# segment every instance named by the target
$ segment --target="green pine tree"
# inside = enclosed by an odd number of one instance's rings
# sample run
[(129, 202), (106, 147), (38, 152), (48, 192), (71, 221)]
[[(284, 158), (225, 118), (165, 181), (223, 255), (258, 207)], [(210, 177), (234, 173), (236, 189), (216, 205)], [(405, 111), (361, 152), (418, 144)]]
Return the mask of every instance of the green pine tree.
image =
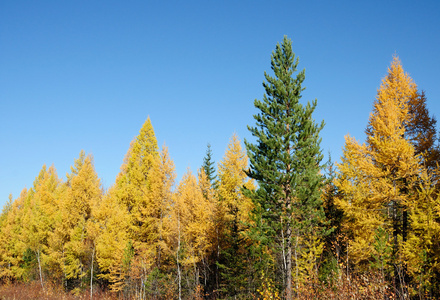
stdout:
[(320, 197), (323, 177), (319, 172), (322, 158), (319, 134), (325, 123), (316, 124), (312, 117), (317, 101), (310, 102), (304, 107), (299, 101), (303, 90), (302, 83), (306, 77), (304, 69), (293, 76), (297, 70), (298, 60), (292, 50), (292, 41), (285, 36), (282, 44), (277, 44), (276, 49), (272, 54), (271, 65), (275, 78), (265, 73), (266, 82), (262, 83), (266, 92), (262, 101), (256, 99), (253, 105), (261, 111), (255, 116), (256, 127), (248, 127), (252, 134), (257, 139), (255, 145), (245, 141), (251, 165), (248, 176), (257, 181), (259, 187), (258, 191), (245, 191), (253, 200), (255, 205), (254, 216), (261, 219), (257, 223), (259, 239), (261, 243), (268, 243), (275, 259), (275, 265), (282, 275), (277, 281), (287, 299), (291, 299), (293, 294), (292, 284), (294, 280), (297, 287), (302, 273), (316, 269), (316, 260), (322, 250), (322, 225), (324, 214)]
[(342, 225), (343, 211), (336, 206), (335, 199), (339, 192), (334, 182), (337, 174), (329, 152), (329, 158), (323, 173), (324, 173), (325, 181), (322, 194), (323, 206), (326, 218), (328, 220), (326, 225), (327, 231), (324, 241), (324, 247), (322, 261), (320, 268), (320, 279), (325, 282), (330, 283), (337, 279), (339, 272), (339, 263), (341, 260), (341, 256), (344, 250), (344, 237), (342, 229)]
[(215, 187), (217, 182), (217, 177), (215, 173), (216, 171), (214, 165), (215, 167), (215, 162), (212, 158), (212, 151), (211, 146), (208, 142), (206, 153), (206, 155), (203, 160), (203, 164), (202, 167), (211, 185), (211, 186)]

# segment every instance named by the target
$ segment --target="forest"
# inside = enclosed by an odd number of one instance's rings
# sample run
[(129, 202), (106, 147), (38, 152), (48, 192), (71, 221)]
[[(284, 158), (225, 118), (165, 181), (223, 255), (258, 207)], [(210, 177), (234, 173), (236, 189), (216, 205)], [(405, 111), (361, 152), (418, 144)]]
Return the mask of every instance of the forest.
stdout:
[(248, 128), (255, 141), (242, 140), (233, 133), (223, 159), (216, 165), (209, 143), (202, 164), (195, 173), (189, 169), (177, 183), (174, 164), (166, 146), (159, 147), (149, 116), (129, 146), (114, 185), (105, 190), (94, 167), (93, 156), (80, 151), (64, 181), (57, 173), (55, 166), (43, 166), (30, 189), (24, 189), (16, 199), (10, 196), (0, 215), (0, 299), (19, 299), (18, 290), (25, 289), (29, 299), (339, 299), (438, 299), (440, 295), (440, 154), (435, 117), (428, 112), (425, 94), (404, 70), (398, 57), (394, 55), (385, 77), (381, 80), (365, 131), (367, 137), (363, 142), (350, 135), (346, 135), (342, 158), (325, 161), (320, 144), (324, 121), (314, 121), (313, 114), (318, 101), (300, 102), (306, 73), (298, 68), (298, 59), (293, 52), (291, 39), (284, 37), (271, 54), (271, 74), (264, 73), (264, 97), (253, 102), (258, 112)]

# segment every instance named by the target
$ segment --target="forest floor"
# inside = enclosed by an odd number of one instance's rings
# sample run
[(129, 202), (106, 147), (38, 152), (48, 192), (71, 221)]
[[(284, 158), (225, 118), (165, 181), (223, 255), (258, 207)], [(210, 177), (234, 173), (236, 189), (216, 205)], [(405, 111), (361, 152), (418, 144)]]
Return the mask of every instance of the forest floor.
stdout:
[[(81, 292), (76, 295), (65, 291), (60, 287), (48, 285), (43, 289), (38, 281), (27, 283), (5, 284), (0, 284), (0, 300), (84, 300), (91, 299), (89, 290)], [(117, 298), (114, 294), (98, 290), (93, 292), (93, 300), (116, 300)]]
[[(372, 276), (366, 277), (352, 277), (348, 279), (342, 276), (339, 279), (332, 287), (321, 284), (309, 284), (300, 289), (296, 295), (295, 299), (300, 300), (325, 299), (328, 300), (369, 299), (373, 300), (380, 299), (405, 299), (408, 297), (400, 297), (391, 291), (389, 286), (384, 283), (379, 276)], [(123, 299), (118, 294), (96, 288), (93, 292), (93, 298), (90, 297), (90, 289), (79, 290), (75, 295), (74, 291), (67, 292), (63, 290), (63, 287), (59, 285), (52, 285), (47, 282), (43, 290), (39, 281), (32, 281), (27, 283), (0, 283), (0, 300), (86, 300), (90, 299), (97, 300), (114, 300)], [(279, 295), (269, 292), (270, 289), (261, 294), (259, 298), (268, 299), (280, 299)], [(420, 296), (420, 299), (431, 299), (428, 297)]]

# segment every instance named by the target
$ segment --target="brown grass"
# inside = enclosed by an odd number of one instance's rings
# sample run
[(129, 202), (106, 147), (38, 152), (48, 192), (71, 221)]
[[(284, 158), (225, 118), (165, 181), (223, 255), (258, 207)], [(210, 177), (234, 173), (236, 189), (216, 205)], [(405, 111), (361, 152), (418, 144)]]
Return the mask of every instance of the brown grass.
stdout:
[[(33, 281), (35, 282), (10, 284), (4, 284), (0, 285), (0, 300), (64, 300), (86, 300), (90, 299), (90, 292), (89, 290), (81, 292), (77, 295), (64, 291), (61, 287), (48, 284), (43, 289), (38, 281)], [(93, 291), (93, 300), (113, 300), (117, 299), (116, 295), (109, 292), (104, 292), (100, 290)]]
[(345, 275), (340, 276), (339, 280), (332, 286), (328, 286), (318, 283), (313, 283), (306, 285), (299, 290), (296, 299), (303, 300), (315, 299), (342, 300), (355, 300), (366, 299), (364, 300), (401, 299), (392, 292), (390, 287), (386, 285), (379, 275), (369, 274), (369, 276), (351, 276), (348, 279)]
[[(299, 288), (294, 299), (303, 300), (321, 299), (336, 300), (356, 300), (367, 299), (371, 300), (394, 299), (404, 299), (403, 297), (399, 297), (392, 292), (392, 288), (386, 285), (380, 275), (376, 274), (368, 274), (368, 276), (352, 276), (348, 277), (341, 274), (333, 286), (327, 285), (317, 282), (310, 282)], [(90, 290), (85, 290), (75, 295), (71, 292), (66, 292), (59, 286), (46, 284), (44, 291), (38, 281), (26, 283), (5, 284), (0, 285), (0, 300), (40, 300), (86, 300), (90, 299)], [(93, 293), (93, 300), (112, 300), (121, 299), (122, 295), (96, 289)], [(165, 299), (170, 299), (175, 298), (175, 295), (168, 294)], [(201, 295), (200, 287), (197, 291), (197, 295)], [(254, 296), (248, 295), (250, 299), (256, 299)], [(280, 299), (278, 297), (265, 299)], [(129, 297), (126, 299), (133, 299)], [(195, 300), (196, 296), (193, 295)], [(202, 299), (201, 297), (196, 299)]]

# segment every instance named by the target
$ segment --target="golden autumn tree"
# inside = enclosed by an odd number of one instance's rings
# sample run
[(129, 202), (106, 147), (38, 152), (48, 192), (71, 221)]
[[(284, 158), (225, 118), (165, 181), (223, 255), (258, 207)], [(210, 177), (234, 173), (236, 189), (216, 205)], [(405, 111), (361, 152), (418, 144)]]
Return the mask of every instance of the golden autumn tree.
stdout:
[(234, 223), (234, 226), (242, 227), (246, 223), (250, 222), (249, 213), (253, 206), (252, 200), (244, 196), (242, 192), (242, 188), (254, 189), (255, 187), (253, 183), (248, 177), (245, 172), (248, 168), (248, 159), (246, 153), (242, 147), (238, 137), (235, 133), (231, 138), (229, 144), (222, 161), (219, 163), (218, 170), (219, 183), (218, 192), (220, 203), (223, 207), (225, 221)]
[[(117, 290), (125, 289), (125, 293), (131, 293), (135, 291), (144, 295), (156, 295), (161, 293), (158, 281), (158, 276), (163, 266), (164, 257), (171, 254), (168, 246), (169, 230), (167, 226), (171, 201), (171, 193), (175, 178), (173, 162), (170, 158), (166, 146), (159, 152), (155, 135), (150, 119), (148, 118), (142, 127), (137, 137), (133, 140), (127, 153), (115, 184), (108, 194), (108, 199), (116, 200), (128, 219), (127, 235), (122, 240), (126, 240), (124, 255), (112, 258), (114, 264), (119, 259), (123, 259), (125, 263), (118, 263), (127, 266), (124, 270), (119, 270), (120, 275), (118, 280), (113, 274), (106, 277), (114, 283), (113, 287)], [(110, 266), (105, 268), (110, 271)], [(117, 265), (112, 267), (117, 269)]]
[[(154, 161), (158, 155), (158, 146), (153, 127), (149, 117), (142, 127), (138, 135), (132, 142), (124, 160), (124, 164), (121, 168), (121, 172), (116, 183), (117, 187), (117, 195), (121, 202), (126, 206), (128, 210), (133, 216), (133, 222), (138, 222), (141, 217), (140, 206), (144, 200), (145, 190), (148, 186), (149, 174), (153, 166)], [(134, 230), (133, 234), (139, 234), (137, 229), (132, 229)]]
[(0, 232), (0, 277), (6, 281), (16, 279), (26, 279), (27, 275), (26, 269), (27, 265), (23, 258), (23, 254), (26, 250), (26, 245), (23, 236), (22, 229), (23, 231), (22, 221), (24, 210), (24, 204), (28, 196), (28, 191), (26, 188), (21, 191), (20, 196), (11, 203), (3, 211)]
[(411, 294), (420, 296), (424, 294), (428, 297), (435, 298), (440, 295), (440, 224), (439, 164), (440, 158), (440, 151), (437, 138), (436, 125), (436, 119), (430, 116), (426, 104), (426, 97), (424, 92), (418, 92), (409, 102), (410, 119), (406, 124), (406, 137), (414, 146), (416, 155), (418, 155), (423, 166), (423, 171), (418, 183), (418, 191), (408, 204), (410, 229), (408, 233), (408, 237), (403, 250), (409, 275), (412, 280)]
[(183, 291), (182, 282), (187, 282), (185, 289), (189, 296), (193, 295), (200, 283), (201, 273), (207, 261), (209, 251), (212, 247), (211, 238), (213, 229), (213, 204), (205, 197), (196, 177), (188, 170), (181, 180), (177, 188), (171, 213), (171, 217), (173, 224), (174, 237), (175, 247), (174, 245), (177, 267), (179, 298), (181, 297)]
[(95, 242), (96, 236), (89, 224), (96, 222), (92, 218), (92, 211), (98, 206), (102, 196), (101, 182), (94, 168), (92, 155), (86, 156), (84, 151), (80, 151), (79, 157), (71, 168), (71, 173), (67, 175), (66, 189), (64, 191), (64, 198), (60, 205), (62, 218), (62, 224), (60, 224), (65, 235), (63, 245), (63, 266), (66, 279), (71, 280), (80, 280), (80, 285), (83, 286), (84, 278), (87, 273), (92, 277), (93, 272), (92, 267), (95, 254)]
[(121, 168), (121, 172), (116, 181), (114, 190), (115, 196), (128, 212), (130, 217), (130, 226), (129, 235), (132, 246), (136, 253), (136, 268), (143, 270), (143, 274), (135, 274), (137, 279), (143, 281), (140, 277), (144, 277), (154, 269), (156, 246), (150, 241), (155, 238), (157, 231), (149, 209), (155, 204), (151, 202), (150, 192), (151, 184), (151, 173), (154, 167), (154, 164), (159, 155), (156, 137), (149, 117), (142, 127), (138, 135), (132, 142), (125, 158), (124, 164)]
[(242, 191), (244, 186), (250, 190), (255, 189), (254, 185), (245, 172), (248, 168), (248, 158), (240, 143), (239, 137), (235, 133), (231, 138), (228, 147), (224, 156), (218, 167), (217, 210), (216, 226), (220, 231), (220, 248), (221, 256), (218, 263), (221, 267), (222, 279), (222, 289), (232, 295), (237, 295), (246, 293), (246, 283), (250, 274), (244, 271), (250, 266), (249, 261), (246, 261), (247, 249), (249, 245), (250, 241), (247, 236), (246, 232), (250, 222), (249, 214), (254, 206), (251, 199), (245, 196)]
[(8, 216), (13, 214), (13, 206), (14, 202), (11, 194), (10, 194), (7, 202), (4, 206), (0, 215), (0, 279), (3, 279), (4, 281), (8, 281), (12, 278), (11, 274), (9, 258), (10, 255), (9, 242), (11, 239), (11, 227), (8, 221), (9, 217)]
[(94, 218), (96, 221), (98, 233), (96, 240), (96, 256), (100, 271), (98, 277), (109, 282), (111, 290), (117, 292), (122, 291), (127, 280), (131, 261), (124, 261), (124, 254), (130, 251), (131, 246), (129, 234), (130, 224), (130, 216), (125, 206), (116, 197), (113, 186), (103, 198), (100, 204), (94, 212)]
[(3, 207), (2, 211), (0, 214), (0, 228), (2, 228), (7, 218), (8, 213), (11, 211), (13, 203), (13, 197), (11, 193), (8, 198), (8, 200)]
[(57, 282), (65, 287), (66, 280), (65, 259), (65, 245), (68, 241), (69, 233), (66, 229), (64, 220), (68, 218), (63, 209), (63, 203), (65, 199), (67, 188), (64, 183), (60, 183), (56, 195), (54, 210), (52, 216), (54, 227), (53, 231), (49, 233), (47, 243), (48, 244), (47, 255), (46, 268), (51, 277), (53, 282)]
[(432, 179), (427, 175), (430, 173), (425, 171), (421, 177), (417, 193), (417, 197), (413, 197), (408, 203), (410, 214), (410, 224), (411, 229), (408, 234), (408, 237), (403, 250), (404, 256), (407, 264), (408, 272), (412, 280), (411, 295), (417, 295), (421, 298), (426, 297), (430, 299), (438, 298), (440, 294), (440, 198), (440, 194), (433, 183)]
[[(383, 80), (375, 101), (366, 132), (367, 136), (366, 143), (361, 144), (351, 137), (347, 135), (343, 153), (342, 162), (338, 165), (339, 173), (335, 183), (341, 194), (334, 202), (344, 211), (347, 230), (352, 237), (347, 250), (351, 262), (365, 267), (373, 258), (385, 261), (388, 265), (388, 272), (394, 279), (394, 284), (399, 285), (399, 274), (401, 279), (405, 272), (405, 265), (402, 259), (402, 246), (407, 241), (408, 233), (408, 216), (409, 204), (412, 199), (421, 170), (420, 160), (411, 141), (406, 138), (406, 125), (411, 121), (410, 102), (417, 94), (417, 87), (411, 78), (404, 71), (398, 58), (394, 57), (387, 75)], [(384, 241), (391, 248), (390, 253), (384, 253), (386, 247), (378, 247), (378, 237), (382, 228), (385, 232)]]
[(172, 204), (173, 191), (175, 176), (175, 170), (174, 163), (169, 156), (168, 149), (164, 144), (158, 156), (155, 156), (151, 170), (149, 174), (149, 185), (145, 193), (145, 202), (141, 209), (143, 214), (146, 218), (148, 225), (147, 230), (144, 231), (146, 243), (143, 246), (143, 250), (153, 259), (149, 262), (145, 261), (141, 261), (141, 265), (149, 264), (153, 270), (150, 274), (144, 273), (144, 281), (147, 280), (146, 283), (147, 290), (144, 292), (150, 297), (162, 297), (168, 288), (167, 284), (162, 278), (169, 272), (169, 268), (174, 266), (170, 265), (169, 259), (173, 254), (171, 248), (171, 231), (170, 212)]
[(126, 155), (115, 183), (107, 192), (103, 197), (101, 204), (97, 207), (95, 214), (98, 231), (98, 234), (96, 242), (97, 260), (101, 272), (98, 277), (107, 281), (112, 292), (121, 292), (125, 287), (129, 277), (130, 269), (132, 262), (132, 256), (127, 256), (124, 262), (124, 253), (131, 253), (133, 246), (131, 234), (133, 229), (133, 219), (131, 212), (134, 206), (133, 194), (134, 192), (127, 174), (128, 166), (136, 139), (131, 142), (131, 143)]
[(48, 238), (55, 228), (55, 221), (54, 217), (57, 210), (57, 193), (60, 182), (54, 166), (48, 168), (44, 165), (36, 179), (32, 188), (29, 192), (23, 206), (23, 215), (21, 222), (23, 227), (22, 232), (22, 237), (26, 248), (24, 256), (30, 261), (34, 261), (40, 283), (44, 290), (44, 268), (48, 260)]

